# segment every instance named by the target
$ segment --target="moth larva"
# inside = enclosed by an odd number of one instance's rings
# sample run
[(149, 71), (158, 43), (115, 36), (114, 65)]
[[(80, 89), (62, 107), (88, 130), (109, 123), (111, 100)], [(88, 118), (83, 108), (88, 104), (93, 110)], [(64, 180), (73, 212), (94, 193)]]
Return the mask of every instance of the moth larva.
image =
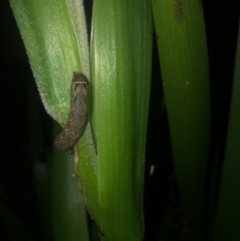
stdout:
[(58, 149), (62, 150), (67, 151), (71, 154), (74, 147), (81, 136), (83, 132), (86, 123), (87, 115), (87, 108), (88, 90), (87, 79), (84, 74), (80, 73), (74, 72), (72, 81), (70, 89), (70, 109), (67, 122), (62, 131), (57, 137), (55, 141), (55, 145)]

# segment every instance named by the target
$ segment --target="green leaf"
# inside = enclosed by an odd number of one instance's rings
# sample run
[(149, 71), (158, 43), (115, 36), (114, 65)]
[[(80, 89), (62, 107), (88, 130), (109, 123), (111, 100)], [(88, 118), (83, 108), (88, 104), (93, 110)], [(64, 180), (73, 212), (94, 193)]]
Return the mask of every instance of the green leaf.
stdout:
[[(10, 0), (11, 6), (23, 40), (26, 48), (32, 70), (44, 105), (49, 114), (61, 124), (65, 124), (69, 110), (70, 85), (74, 71), (82, 72), (89, 77), (89, 51), (87, 39), (85, 19), (82, 2), (77, 0), (48, 0), (39, 1), (35, 0)], [(60, 152), (55, 150), (53, 156), (48, 156), (51, 161), (51, 167), (50, 174), (52, 183), (51, 188), (52, 205), (51, 214), (53, 222), (53, 240), (88, 240), (88, 234), (85, 211), (83, 203), (77, 184), (78, 179), (74, 173), (73, 164), (73, 158), (66, 153)], [(49, 133), (50, 137), (53, 134)]]
[(232, 91), (232, 95), (228, 128), (226, 147), (223, 167), (222, 172), (219, 196), (219, 201), (217, 209), (216, 221), (214, 237), (214, 240), (218, 241), (223, 240), (229, 240), (236, 241), (240, 240), (240, 233), (239, 229), (240, 225), (240, 163), (240, 104), (240, 21), (239, 23), (236, 56), (234, 76)]
[(47, 111), (52, 117), (62, 124), (66, 122), (69, 108), (69, 92), (72, 76), (74, 71), (83, 72), (89, 77), (89, 59), (87, 38), (83, 7), (81, 1), (71, 0), (66, 1), (64, 0), (44, 0), (40, 1), (34, 0), (10, 0), (11, 6), (21, 34), (29, 59), (30, 63), (42, 100)]
[[(91, 66), (92, 88), (90, 95), (92, 102), (90, 116), (97, 153), (98, 202), (99, 206), (97, 223), (107, 240), (142, 240), (143, 236), (142, 209), (144, 154), (150, 89), (152, 24), (150, 3), (146, 1), (117, 1), (103, 0), (94, 2), (93, 13), (91, 47)], [(90, 177), (83, 173), (85, 165), (80, 156), (80, 176), (85, 184)]]
[(209, 139), (210, 113), (209, 77), (207, 49), (203, 15), (200, 0), (152, 0), (153, 9), (158, 48), (159, 52), (162, 77), (167, 110), (170, 128), (173, 154), (177, 178), (186, 211), (189, 218), (191, 231), (197, 240), (203, 240), (205, 219), (204, 214), (205, 208), (204, 204), (206, 163)]
[[(65, 152), (60, 152), (54, 148), (53, 154), (51, 157), (50, 171), (51, 199), (51, 211), (52, 229), (54, 240), (62, 240), (77, 241), (79, 240), (88, 241), (89, 239), (86, 210), (83, 197), (79, 190), (79, 186), (80, 184), (74, 169), (73, 160), (72, 156)], [(55, 125), (54, 130), (55, 134), (59, 132), (59, 128)]]

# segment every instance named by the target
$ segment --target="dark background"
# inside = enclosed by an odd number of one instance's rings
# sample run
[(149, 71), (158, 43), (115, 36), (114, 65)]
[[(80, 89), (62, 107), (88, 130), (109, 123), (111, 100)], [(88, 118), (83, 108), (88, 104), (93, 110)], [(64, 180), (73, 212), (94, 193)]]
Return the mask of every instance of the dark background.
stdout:
[[(23, 223), (30, 231), (36, 240), (40, 240), (39, 213), (36, 195), (36, 188), (34, 182), (34, 169), (37, 161), (45, 163), (45, 148), (43, 148), (38, 157), (34, 161), (31, 153), (32, 147), (30, 136), (30, 109), (29, 96), (30, 91), (36, 96), (35, 107), (39, 113), (44, 143), (50, 146), (53, 140), (49, 139), (49, 131), (52, 125), (52, 120), (46, 113), (40, 100), (21, 37), (8, 1), (0, 1), (1, 33), (1, 103), (1, 120), (0, 195), (0, 201), (10, 209)], [(212, 121), (211, 140), (218, 145), (223, 155), (226, 134), (234, 64), (236, 47), (237, 31), (239, 19), (240, 1), (216, 1), (204, 0), (203, 3), (209, 52), (211, 85)], [(149, 122), (147, 141), (146, 160), (147, 167), (153, 164), (158, 166), (156, 173), (151, 179), (146, 178), (145, 193), (146, 237), (152, 233), (152, 228), (160, 224), (163, 211), (169, 200), (165, 198), (158, 199), (160, 190), (161, 197), (170, 195), (166, 183), (173, 170), (171, 162), (171, 151), (169, 139), (166, 112), (161, 110), (162, 100), (162, 92), (156, 43), (154, 41), (153, 56), (153, 72)], [(91, 2), (86, 1), (86, 6), (88, 29), (90, 29), (91, 13)], [(0, 216), (0, 229), (5, 221)]]

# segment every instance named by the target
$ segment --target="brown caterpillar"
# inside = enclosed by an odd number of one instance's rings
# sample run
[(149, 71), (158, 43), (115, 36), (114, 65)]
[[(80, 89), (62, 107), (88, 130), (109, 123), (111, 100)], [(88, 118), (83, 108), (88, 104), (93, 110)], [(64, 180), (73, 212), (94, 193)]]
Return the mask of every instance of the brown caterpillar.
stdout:
[(84, 74), (80, 73), (74, 72), (72, 81), (70, 89), (70, 109), (67, 122), (62, 131), (57, 137), (55, 141), (55, 147), (60, 150), (67, 151), (71, 154), (73, 153), (73, 149), (83, 132), (86, 123), (87, 117), (87, 108), (88, 90), (87, 79)]

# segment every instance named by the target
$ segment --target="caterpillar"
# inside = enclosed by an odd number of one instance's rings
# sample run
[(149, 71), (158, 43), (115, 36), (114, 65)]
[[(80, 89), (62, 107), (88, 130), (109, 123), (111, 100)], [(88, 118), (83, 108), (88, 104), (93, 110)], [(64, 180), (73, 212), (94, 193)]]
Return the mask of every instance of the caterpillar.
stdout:
[(84, 130), (87, 118), (87, 114), (88, 92), (88, 88), (87, 79), (83, 73), (73, 72), (73, 78), (71, 83), (70, 92), (70, 109), (67, 121), (61, 133), (57, 137), (55, 141), (55, 147), (60, 150), (67, 151), (71, 154), (73, 154), (73, 149), (77, 142), (81, 136)]

